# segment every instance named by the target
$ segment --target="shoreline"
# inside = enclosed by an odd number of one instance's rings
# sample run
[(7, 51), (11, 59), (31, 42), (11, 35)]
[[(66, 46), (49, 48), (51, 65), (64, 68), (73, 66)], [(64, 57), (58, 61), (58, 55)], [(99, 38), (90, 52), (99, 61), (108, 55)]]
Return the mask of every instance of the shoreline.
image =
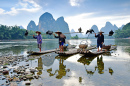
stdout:
[[(35, 41), (37, 39), (17, 39), (15, 40), (0, 40), (0, 42), (13, 41), (29, 41), (27, 40), (32, 41), (34, 40)], [(113, 38), (116, 39), (130, 39), (130, 37), (128, 38)], [(56, 39), (41, 39), (44, 40), (58, 40)], [(72, 40), (80, 40), (78, 39), (71, 39)], [(83, 37), (83, 39), (84, 39), (84, 38)], [(69, 39), (69, 40), (70, 40), (70, 39)]]
[[(37, 39), (20, 39), (16, 40), (0, 40), (0, 42), (13, 41), (33, 41), (34, 40), (35, 41)], [(44, 40), (57, 40), (55, 39), (41, 39)]]

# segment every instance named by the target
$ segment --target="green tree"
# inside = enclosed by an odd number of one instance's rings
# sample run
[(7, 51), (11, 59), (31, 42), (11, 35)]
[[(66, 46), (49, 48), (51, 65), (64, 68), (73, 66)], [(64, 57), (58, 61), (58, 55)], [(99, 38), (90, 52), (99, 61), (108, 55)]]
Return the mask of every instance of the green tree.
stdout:
[(123, 30), (120, 29), (116, 30), (115, 33), (114, 37), (117, 38), (125, 38), (130, 37), (130, 23), (126, 24), (122, 29)]
[(73, 39), (79, 39), (78, 35), (77, 35), (73, 37), (70, 38)]

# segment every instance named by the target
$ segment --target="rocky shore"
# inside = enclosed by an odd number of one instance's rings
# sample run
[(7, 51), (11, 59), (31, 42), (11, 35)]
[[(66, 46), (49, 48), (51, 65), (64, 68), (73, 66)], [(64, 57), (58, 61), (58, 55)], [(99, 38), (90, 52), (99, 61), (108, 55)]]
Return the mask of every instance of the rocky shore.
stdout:
[[(23, 55), (17, 56), (9, 55), (5, 55), (7, 56), (0, 56), (0, 81), (2, 80), (3, 83), (0, 83), (0, 86), (17, 86), (18, 82), (25, 81), (26, 81), (25, 85), (31, 85), (30, 81), (28, 80), (33, 79), (38, 79), (41, 77), (37, 74), (38, 70), (35, 68), (31, 68), (29, 65), (29, 61), (32, 60), (39, 58), (40, 57), (24, 57)], [(27, 63), (26, 64), (19, 66), (19, 63), (23, 61)]]

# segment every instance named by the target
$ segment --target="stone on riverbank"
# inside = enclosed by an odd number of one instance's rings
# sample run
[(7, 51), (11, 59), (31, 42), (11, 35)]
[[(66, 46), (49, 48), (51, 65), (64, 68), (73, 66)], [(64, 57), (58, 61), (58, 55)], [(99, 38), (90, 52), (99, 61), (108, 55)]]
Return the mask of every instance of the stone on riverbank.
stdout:
[(3, 75), (5, 75), (9, 74), (9, 71), (7, 70), (3, 70)]

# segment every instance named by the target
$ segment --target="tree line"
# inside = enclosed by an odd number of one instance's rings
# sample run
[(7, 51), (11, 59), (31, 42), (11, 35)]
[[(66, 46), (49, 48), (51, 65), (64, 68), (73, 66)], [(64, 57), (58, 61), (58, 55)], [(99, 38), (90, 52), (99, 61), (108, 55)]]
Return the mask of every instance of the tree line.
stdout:
[[(33, 35), (36, 35), (35, 31), (34, 31), (31, 30), (27, 32), (29, 33), (28, 36), (26, 36), (24, 35), (26, 31), (26, 29), (20, 29), (20, 27), (15, 25), (16, 26), (12, 26), (0, 25), (0, 40), (8, 40), (21, 39), (33, 39)], [(42, 38), (45, 39), (50, 39), (55, 38), (53, 36), (47, 35), (42, 35)], [(43, 34), (43, 33), (42, 32), (42, 34)]]
[(79, 39), (78, 35), (71, 37), (71, 39)]
[(115, 33), (114, 37), (117, 38), (126, 38), (130, 37), (130, 23), (128, 23), (121, 29), (119, 29), (115, 31)]
[[(22, 39), (33, 39), (33, 36), (31, 35), (36, 35), (35, 31), (30, 30), (27, 32), (29, 32), (28, 36), (26, 36), (24, 35), (26, 31), (26, 29), (20, 29), (20, 27), (15, 25), (16, 26), (12, 26), (0, 25), (0, 40), (7, 40)], [(114, 37), (117, 38), (125, 38), (130, 37), (130, 23), (128, 23), (121, 29), (119, 29), (115, 31)], [(52, 39), (55, 37), (52, 35), (42, 35), (42, 38), (45, 39)], [(76, 39), (80, 38), (76, 35), (76, 36), (70, 38), (74, 39)], [(112, 37), (107, 37), (110, 38), (114, 38)], [(43, 32), (42, 34), (44, 34)], [(105, 38), (107, 38), (106, 36)]]

